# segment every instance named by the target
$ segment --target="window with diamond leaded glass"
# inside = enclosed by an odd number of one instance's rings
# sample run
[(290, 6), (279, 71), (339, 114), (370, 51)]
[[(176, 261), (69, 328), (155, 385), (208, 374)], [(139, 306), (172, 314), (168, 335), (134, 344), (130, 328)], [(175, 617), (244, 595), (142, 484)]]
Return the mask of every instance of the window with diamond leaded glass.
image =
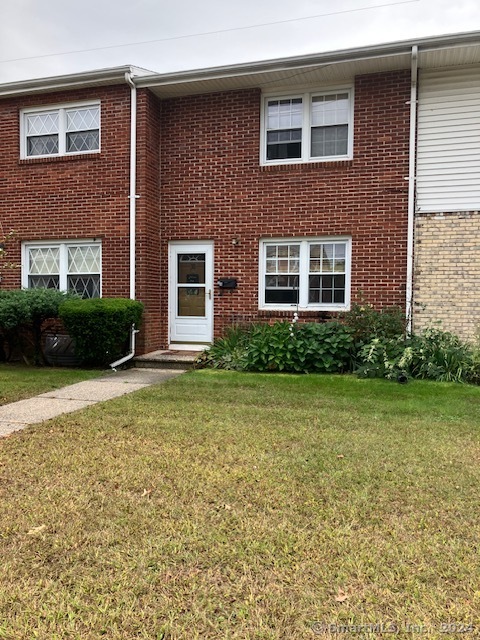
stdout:
[(342, 310), (349, 308), (350, 290), (350, 239), (307, 239), (297, 240), (264, 241), (261, 244), (261, 275), (260, 308), (280, 308), (293, 307), (301, 309), (315, 308), (320, 309)]
[(28, 288), (52, 288), (74, 292), (84, 298), (95, 298), (101, 296), (101, 243), (71, 242), (73, 243), (31, 244), (25, 244), (23, 248), (24, 251), (22, 285)]
[(280, 164), (345, 159), (352, 157), (353, 142), (352, 137), (353, 130), (352, 123), (352, 90), (343, 88), (341, 91), (305, 93), (297, 96), (267, 97), (264, 102), (262, 163), (274, 163)]
[(87, 105), (78, 105), (38, 110), (27, 110), (23, 112), (23, 142), (22, 157), (53, 156), (93, 152), (100, 151), (100, 104), (89, 104)]

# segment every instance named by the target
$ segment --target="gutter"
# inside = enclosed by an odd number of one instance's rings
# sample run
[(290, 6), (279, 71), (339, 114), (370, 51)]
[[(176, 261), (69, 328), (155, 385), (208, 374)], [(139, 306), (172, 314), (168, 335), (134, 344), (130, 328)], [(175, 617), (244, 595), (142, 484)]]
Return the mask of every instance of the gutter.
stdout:
[(292, 71), (300, 69), (349, 62), (355, 62), (412, 55), (412, 51), (420, 46), (424, 52), (463, 46), (478, 46), (480, 38), (480, 31), (473, 31), (453, 34), (427, 37), (381, 44), (363, 46), (333, 51), (257, 61), (190, 70), (146, 75), (135, 80), (138, 87), (145, 87), (152, 88), (192, 82), (218, 81), (231, 78), (282, 71)]
[[(130, 86), (131, 92), (130, 144), (130, 174), (129, 203), (129, 236), (130, 240), (129, 253), (130, 275), (129, 273), (130, 285), (130, 299), (135, 300), (136, 292), (135, 286), (136, 266), (136, 201), (139, 196), (136, 193), (136, 168), (137, 160), (136, 156), (137, 136), (137, 94), (136, 87), (132, 79), (132, 72), (125, 72), (125, 81)], [(138, 331), (132, 324), (130, 335), (130, 350), (128, 354), (109, 365), (114, 370), (119, 366), (132, 359), (135, 354), (135, 336)]]
[(125, 73), (132, 71), (130, 66), (116, 67), (64, 75), (30, 79), (0, 84), (0, 97), (6, 97), (26, 95), (30, 95), (34, 93), (45, 93), (54, 91), (67, 90), (78, 88), (106, 86), (120, 83), (125, 77)]
[(414, 262), (414, 233), (415, 211), (416, 179), (415, 173), (416, 169), (416, 139), (417, 117), (417, 86), (418, 64), (418, 45), (413, 45), (411, 52), (411, 85), (410, 108), (409, 162), (408, 191), (407, 243), (407, 262), (406, 285), (406, 307), (407, 333), (412, 333), (413, 311), (413, 284)]

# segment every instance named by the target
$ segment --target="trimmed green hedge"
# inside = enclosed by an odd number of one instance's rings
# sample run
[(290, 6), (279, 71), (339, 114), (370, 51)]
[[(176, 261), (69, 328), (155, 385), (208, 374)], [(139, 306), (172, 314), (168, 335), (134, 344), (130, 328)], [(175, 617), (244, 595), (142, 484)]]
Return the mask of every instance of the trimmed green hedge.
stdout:
[[(8, 359), (12, 352), (19, 352), (25, 361), (29, 363), (32, 356), (36, 364), (41, 364), (43, 359), (42, 348), (42, 336), (48, 328), (46, 321), (53, 320), (58, 317), (58, 310), (62, 303), (73, 296), (54, 289), (37, 288), (39, 289), (12, 290), (0, 291), (0, 354), (3, 359)], [(3, 353), (3, 342), (6, 343), (8, 353)]]
[(123, 356), (128, 351), (130, 330), (133, 324), (137, 329), (140, 323), (143, 311), (143, 304), (134, 300), (119, 298), (95, 298), (97, 299), (74, 300), (66, 302), (59, 308), (59, 315), (66, 329), (75, 342), (75, 355), (79, 357), (83, 364), (94, 365), (106, 365)]

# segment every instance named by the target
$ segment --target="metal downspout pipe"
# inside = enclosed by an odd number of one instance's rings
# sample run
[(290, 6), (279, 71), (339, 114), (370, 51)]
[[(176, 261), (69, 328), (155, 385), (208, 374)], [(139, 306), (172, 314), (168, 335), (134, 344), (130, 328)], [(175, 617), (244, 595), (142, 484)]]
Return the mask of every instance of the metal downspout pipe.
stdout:
[[(129, 246), (130, 282), (130, 299), (134, 300), (136, 293), (135, 286), (136, 264), (136, 200), (139, 196), (136, 193), (136, 149), (137, 127), (137, 91), (130, 72), (125, 72), (125, 81), (130, 86), (131, 92), (130, 127), (130, 176), (129, 199), (129, 234), (130, 242)], [(132, 325), (130, 336), (130, 353), (109, 365), (114, 370), (119, 366), (132, 359), (135, 353), (135, 336), (138, 330)]]
[(414, 267), (414, 234), (415, 212), (416, 178), (416, 144), (417, 122), (417, 107), (418, 101), (417, 97), (418, 53), (418, 45), (413, 45), (411, 53), (411, 81), (410, 104), (410, 121), (409, 154), (408, 195), (407, 243), (407, 263), (406, 286), (406, 308), (407, 330), (410, 334), (412, 330), (413, 314), (413, 289)]

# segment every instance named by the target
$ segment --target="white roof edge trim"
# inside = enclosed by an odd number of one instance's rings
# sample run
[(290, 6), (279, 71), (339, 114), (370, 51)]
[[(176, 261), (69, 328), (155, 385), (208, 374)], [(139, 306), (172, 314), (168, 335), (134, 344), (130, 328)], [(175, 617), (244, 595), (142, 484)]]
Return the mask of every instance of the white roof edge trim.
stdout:
[(152, 87), (177, 83), (201, 81), (241, 76), (272, 71), (290, 70), (302, 67), (315, 67), (337, 63), (358, 61), (379, 58), (395, 57), (401, 55), (411, 55), (412, 46), (418, 46), (419, 52), (450, 48), (457, 46), (480, 45), (480, 31), (475, 31), (439, 36), (427, 37), (328, 52), (245, 63), (162, 74), (155, 74), (145, 77), (140, 77), (133, 79), (139, 87)]
[(79, 73), (26, 80), (10, 83), (0, 84), (0, 97), (5, 97), (23, 94), (39, 93), (49, 91), (67, 89), (92, 85), (97, 83), (102, 84), (124, 83), (125, 73), (130, 73), (135, 78), (154, 74), (151, 71), (138, 67), (130, 65), (123, 65), (121, 66), (88, 71)]
[(0, 97), (30, 94), (66, 89), (91, 86), (97, 83), (106, 85), (125, 82), (125, 73), (130, 73), (134, 82), (140, 87), (150, 87), (243, 76), (259, 73), (271, 72), (324, 65), (406, 55), (410, 55), (413, 46), (418, 46), (419, 53), (433, 50), (480, 44), (480, 31), (474, 31), (445, 35), (425, 37), (327, 52), (215, 67), (160, 74), (131, 65), (125, 65), (71, 74), (26, 80), (10, 83), (0, 84)]

